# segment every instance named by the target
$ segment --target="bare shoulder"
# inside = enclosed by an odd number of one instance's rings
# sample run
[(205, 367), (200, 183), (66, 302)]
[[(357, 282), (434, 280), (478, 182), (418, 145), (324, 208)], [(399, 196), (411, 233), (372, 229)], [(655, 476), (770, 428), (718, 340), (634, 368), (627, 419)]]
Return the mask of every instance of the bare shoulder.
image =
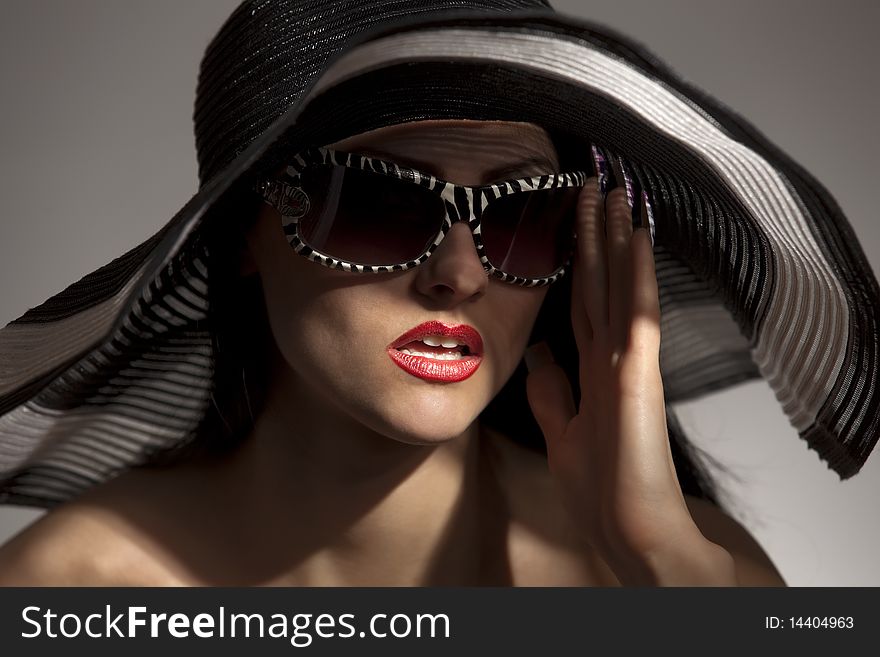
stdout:
[(103, 497), (118, 492), (120, 485), (89, 492), (81, 497), (52, 509), (0, 547), (0, 586), (104, 586), (127, 585), (176, 585), (164, 570), (159, 567), (141, 533), (109, 504), (97, 503)]
[(741, 586), (755, 586), (786, 587), (786, 583), (772, 561), (749, 531), (738, 521), (710, 502), (685, 494), (685, 500), (692, 517), (703, 535), (709, 540), (726, 549), (734, 558), (737, 577)]
[[(487, 432), (490, 450), (494, 455), (504, 487), (511, 520), (509, 540), (510, 560), (516, 585), (616, 586), (620, 584), (613, 572), (598, 555), (581, 542), (567, 513), (542, 455), (497, 433)], [(685, 494), (686, 503), (696, 524), (707, 539), (725, 548), (734, 558), (738, 579), (742, 586), (787, 586), (772, 561), (748, 530), (732, 517), (710, 502)]]
[(509, 517), (507, 544), (513, 586), (620, 586), (616, 576), (598, 555), (581, 541), (561, 501), (561, 497), (550, 476), (545, 457), (537, 451), (521, 445), (498, 433), (486, 431), (488, 446), (502, 486)]

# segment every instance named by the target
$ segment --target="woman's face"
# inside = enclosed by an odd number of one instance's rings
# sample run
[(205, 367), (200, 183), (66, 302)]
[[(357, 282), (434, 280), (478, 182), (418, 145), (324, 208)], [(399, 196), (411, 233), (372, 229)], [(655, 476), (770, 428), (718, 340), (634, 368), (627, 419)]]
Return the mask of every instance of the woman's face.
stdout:
[[(310, 385), (333, 410), (343, 413), (381, 434), (407, 443), (432, 444), (458, 436), (472, 423), (509, 378), (521, 358), (547, 287), (527, 288), (488, 278), (478, 257), (469, 227), (457, 222), (431, 256), (417, 268), (386, 274), (359, 274), (330, 269), (296, 254), (285, 238), (277, 211), (265, 205), (248, 236), (252, 264), (261, 278), (271, 331), (288, 369), (284, 372), (300, 385)], [(545, 130), (527, 123), (456, 121), (417, 121), (381, 128), (327, 146), (340, 150), (370, 155), (404, 164), (455, 183), (475, 185), (559, 171), (556, 152)], [(462, 367), (447, 365), (458, 353), (446, 353), (437, 368), (447, 379), (425, 378), (401, 365), (400, 352), (390, 348), (408, 331), (430, 321), (473, 327), (483, 341), (478, 368), (471, 375), (461, 379)], [(450, 350), (419, 342), (413, 348), (421, 353)]]

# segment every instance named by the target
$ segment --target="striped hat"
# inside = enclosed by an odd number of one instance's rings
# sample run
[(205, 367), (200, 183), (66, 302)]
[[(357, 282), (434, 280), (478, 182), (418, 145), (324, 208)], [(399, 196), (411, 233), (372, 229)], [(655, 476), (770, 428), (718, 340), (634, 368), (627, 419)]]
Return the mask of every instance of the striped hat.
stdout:
[(843, 479), (859, 471), (878, 438), (878, 285), (848, 221), (825, 188), (738, 115), (681, 79), (639, 45), (601, 26), (556, 13), (543, 0), (248, 0), (237, 8), (208, 47), (201, 66), (194, 117), (201, 186), (192, 198), (156, 235), (32, 309), (0, 331), (0, 502), (49, 507), (194, 438), (211, 403), (216, 361), (208, 293), (214, 279), (203, 238), (205, 227), (232, 219), (220, 210), (293, 152), (386, 125), (427, 118), (526, 121), (621, 156), (649, 198), (654, 217), (656, 265), (662, 312), (661, 369), (668, 403), (681, 402), (758, 376), (767, 379), (796, 433)]

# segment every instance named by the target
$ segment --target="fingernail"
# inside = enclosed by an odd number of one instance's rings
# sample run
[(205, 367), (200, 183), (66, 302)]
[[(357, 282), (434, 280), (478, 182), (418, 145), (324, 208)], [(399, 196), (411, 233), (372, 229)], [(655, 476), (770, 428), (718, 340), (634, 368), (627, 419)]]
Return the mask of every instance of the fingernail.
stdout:
[(554, 361), (553, 357), (548, 345), (544, 340), (528, 347), (524, 353), (524, 361), (529, 372), (532, 372)]
[(603, 196), (607, 194), (608, 184), (608, 168), (606, 160), (604, 156), (595, 145), (591, 145), (591, 150), (594, 168), (594, 172), (598, 179), (599, 183), (599, 189)]
[(645, 226), (648, 230), (652, 246), (654, 245), (655, 237), (655, 227), (653, 209), (646, 191), (642, 190), (641, 194), (642, 202), (642, 225)]
[(614, 156), (611, 160), (611, 162), (619, 185), (621, 180), (626, 190), (627, 201), (631, 209), (634, 204), (633, 183), (633, 179), (629, 172), (627, 167), (622, 157), (618, 156)]
[(630, 188), (632, 193), (631, 212), (632, 228), (635, 230), (645, 225), (644, 197), (643, 192), (639, 178), (633, 174), (628, 174), (630, 179)]

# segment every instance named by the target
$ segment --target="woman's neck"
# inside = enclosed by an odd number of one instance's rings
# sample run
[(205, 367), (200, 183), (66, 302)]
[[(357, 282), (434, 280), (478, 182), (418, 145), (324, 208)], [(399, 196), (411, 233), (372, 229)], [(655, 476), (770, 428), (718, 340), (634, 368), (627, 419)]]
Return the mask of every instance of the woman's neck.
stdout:
[(311, 585), (422, 585), (463, 584), (474, 580), (482, 570), (479, 528), (481, 487), (485, 486), (487, 464), (476, 421), (460, 436), (434, 445), (411, 445), (375, 432), (340, 410), (309, 385), (291, 376), (277, 380), (249, 438), (225, 463), (223, 478), (239, 492), (237, 503), (247, 530), (272, 557), (264, 562), (260, 577), (281, 583)]

